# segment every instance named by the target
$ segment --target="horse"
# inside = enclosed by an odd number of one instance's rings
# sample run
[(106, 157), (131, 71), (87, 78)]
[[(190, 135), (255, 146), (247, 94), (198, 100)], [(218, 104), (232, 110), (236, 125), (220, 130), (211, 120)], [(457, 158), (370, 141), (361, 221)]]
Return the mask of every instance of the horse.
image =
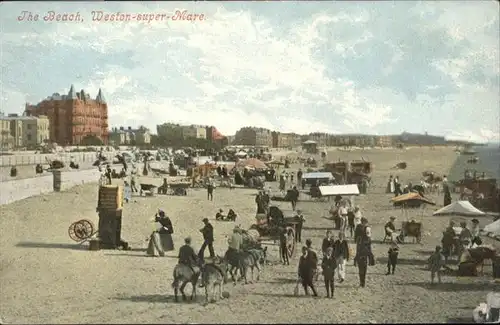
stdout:
[(219, 289), (219, 295), (220, 299), (224, 299), (223, 293), (223, 289), (224, 285), (227, 281), (227, 277), (228, 265), (227, 261), (223, 261), (219, 264), (213, 263), (209, 263), (204, 265), (201, 276), (202, 278), (202, 282), (205, 288), (206, 302), (208, 305), (209, 301), (210, 290), (212, 293), (212, 297), (211, 302), (216, 302), (216, 285)]
[(192, 286), (192, 293), (190, 299), (193, 300), (196, 296), (196, 285), (201, 272), (200, 267), (196, 266), (190, 266), (182, 264), (177, 264), (174, 269), (173, 274), (174, 281), (173, 281), (172, 286), (174, 289), (175, 301), (178, 302), (178, 294), (179, 289), (185, 302), (187, 298), (184, 292), (185, 286), (190, 282)]

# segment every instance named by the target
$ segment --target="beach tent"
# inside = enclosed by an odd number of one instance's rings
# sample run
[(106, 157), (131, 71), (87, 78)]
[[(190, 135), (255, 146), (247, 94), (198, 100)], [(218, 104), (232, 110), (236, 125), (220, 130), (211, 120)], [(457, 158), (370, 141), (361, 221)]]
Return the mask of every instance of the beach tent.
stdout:
[(248, 154), (244, 151), (238, 151), (240, 152), (236, 153), (236, 156), (241, 157), (246, 157)]
[(359, 195), (360, 193), (357, 185), (355, 184), (349, 184), (347, 185), (337, 185), (323, 186), (319, 186), (319, 189), (322, 196), (334, 196), (339, 195), (344, 196), (344, 195), (348, 196)]
[(418, 201), (422, 203), (426, 203), (428, 204), (435, 205), (435, 203), (417, 193), (413, 192), (408, 193), (404, 194), (398, 196), (391, 199), (391, 202), (395, 204), (401, 204), (407, 202)]
[(498, 240), (500, 240), (500, 218), (499, 220), (495, 221), (492, 223), (487, 225), (483, 228), (482, 232), (488, 236), (494, 238)]
[(451, 215), (472, 216), (483, 216), (487, 214), (476, 208), (468, 201), (456, 201), (434, 212), (433, 215), (437, 216), (440, 215)]

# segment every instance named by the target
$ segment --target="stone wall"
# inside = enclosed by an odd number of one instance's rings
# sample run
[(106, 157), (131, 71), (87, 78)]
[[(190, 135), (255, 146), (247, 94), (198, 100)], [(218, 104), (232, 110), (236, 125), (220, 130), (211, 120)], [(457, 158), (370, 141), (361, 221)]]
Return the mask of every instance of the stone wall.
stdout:
[[(52, 173), (47, 175), (31, 178), (8, 181), (2, 182), (0, 188), (0, 205), (8, 204), (17, 201), (30, 197), (52, 192), (54, 191), (53, 177)], [(95, 169), (85, 170), (67, 171), (61, 172), (61, 190), (66, 190), (78, 185), (89, 183), (97, 183), (100, 177), (99, 171)]]
[[(0, 156), (0, 167), (11, 166), (35, 165), (40, 163), (44, 165), (47, 164), (47, 159), (52, 160), (58, 160), (62, 161), (68, 165), (72, 157), (76, 164), (85, 163), (93, 163), (96, 159), (96, 152), (75, 152), (69, 153), (63, 152), (65, 153), (45, 154), (26, 154), (18, 153), (11, 155), (4, 155)], [(108, 159), (113, 159), (116, 154), (115, 152), (104, 152), (103, 155)]]

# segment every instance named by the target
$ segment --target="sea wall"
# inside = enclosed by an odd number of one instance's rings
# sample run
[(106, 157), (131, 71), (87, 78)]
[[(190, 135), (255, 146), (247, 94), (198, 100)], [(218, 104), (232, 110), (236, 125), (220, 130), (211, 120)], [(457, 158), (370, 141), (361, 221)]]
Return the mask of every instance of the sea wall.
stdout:
[[(17, 201), (30, 197), (52, 192), (54, 191), (54, 178), (52, 174), (41, 176), (31, 178), (7, 181), (1, 183), (0, 188), (0, 205), (8, 204)], [(61, 190), (66, 190), (78, 185), (89, 183), (98, 183), (100, 176), (100, 172), (96, 169), (89, 170), (65, 171), (61, 172)]]
[[(44, 154), (22, 153), (16, 153), (12, 155), (4, 155), (0, 156), (0, 167), (10, 166), (14, 166), (33, 165), (40, 164), (44, 165), (47, 164), (47, 160), (59, 160), (68, 165), (71, 159), (77, 164), (82, 163), (93, 163), (96, 159), (96, 152), (62, 152), (64, 153)], [(112, 160), (116, 153), (114, 152), (103, 152), (103, 155), (108, 159)]]

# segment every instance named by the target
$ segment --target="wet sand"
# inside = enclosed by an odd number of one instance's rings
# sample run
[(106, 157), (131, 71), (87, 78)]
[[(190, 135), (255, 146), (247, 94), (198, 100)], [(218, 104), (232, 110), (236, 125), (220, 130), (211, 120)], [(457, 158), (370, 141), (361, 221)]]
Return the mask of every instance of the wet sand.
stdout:
[[(227, 246), (225, 236), (231, 233), (235, 223), (214, 221), (216, 210), (233, 208), (239, 216), (236, 223), (247, 229), (255, 220), (254, 190), (216, 188), (213, 202), (207, 201), (205, 189), (191, 189), (186, 197), (164, 196), (134, 198), (124, 209), (122, 236), (132, 246), (132, 251), (89, 251), (69, 239), (67, 229), (72, 222), (84, 218), (97, 222), (96, 205), (97, 185), (80, 186), (66, 192), (49, 194), (20, 201), (3, 207), (0, 211), (0, 245), (0, 286), (2, 293), (0, 316), (5, 323), (189, 323), (267, 322), (271, 323), (400, 322), (446, 322), (451, 319), (469, 318), (476, 304), (483, 302), (488, 291), (500, 290), (499, 285), (491, 283), (491, 266), (485, 266), (485, 277), (469, 278), (443, 277), (444, 284), (430, 287), (430, 273), (425, 270), (425, 260), (440, 241), (440, 236), (450, 217), (432, 217), (432, 211), (442, 206), (442, 196), (430, 196), (437, 201), (437, 206), (413, 211), (406, 216), (389, 204), (390, 194), (384, 194), (389, 174), (398, 175), (403, 183), (419, 181), (422, 170), (432, 170), (445, 175), (456, 158), (453, 148), (435, 149), (414, 148), (407, 150), (332, 151), (328, 154), (331, 160), (364, 158), (374, 163), (373, 184), (366, 195), (359, 196), (356, 201), (372, 225), (376, 265), (368, 269), (367, 288), (359, 288), (356, 268), (348, 264), (346, 282), (336, 285), (335, 299), (326, 299), (322, 282), (317, 283), (320, 298), (292, 297), (299, 254), (298, 248), (290, 266), (279, 265), (277, 246), (269, 246), (269, 259), (274, 265), (265, 266), (259, 282), (246, 285), (227, 285), (231, 298), (203, 307), (204, 291), (199, 289), (197, 303), (173, 303), (171, 284), (176, 252), (168, 252), (165, 258), (146, 257), (147, 238), (154, 227), (151, 220), (158, 208), (164, 209), (173, 221), (175, 246), (179, 248), (186, 236), (192, 236), (195, 249), (200, 247), (202, 239), (198, 231), (202, 226), (201, 219), (208, 216), (215, 228), (215, 252), (222, 256)], [(408, 217), (424, 222), (424, 234), (422, 245), (408, 243), (400, 246), (400, 262), (394, 276), (386, 276), (385, 258), (388, 246), (382, 243), (383, 226), (391, 215), (397, 216), (397, 226)], [(330, 204), (305, 200), (298, 203), (307, 219), (302, 239), (311, 238), (315, 248), (319, 249), (326, 229), (333, 226), (327, 216)], [(408, 169), (396, 171), (390, 168), (403, 159), (408, 163)], [(161, 178), (141, 178), (139, 182), (161, 184)], [(276, 202), (290, 216), (290, 203)], [(491, 218), (479, 218), (482, 225), (489, 223)], [(274, 190), (278, 183), (271, 183)]]

